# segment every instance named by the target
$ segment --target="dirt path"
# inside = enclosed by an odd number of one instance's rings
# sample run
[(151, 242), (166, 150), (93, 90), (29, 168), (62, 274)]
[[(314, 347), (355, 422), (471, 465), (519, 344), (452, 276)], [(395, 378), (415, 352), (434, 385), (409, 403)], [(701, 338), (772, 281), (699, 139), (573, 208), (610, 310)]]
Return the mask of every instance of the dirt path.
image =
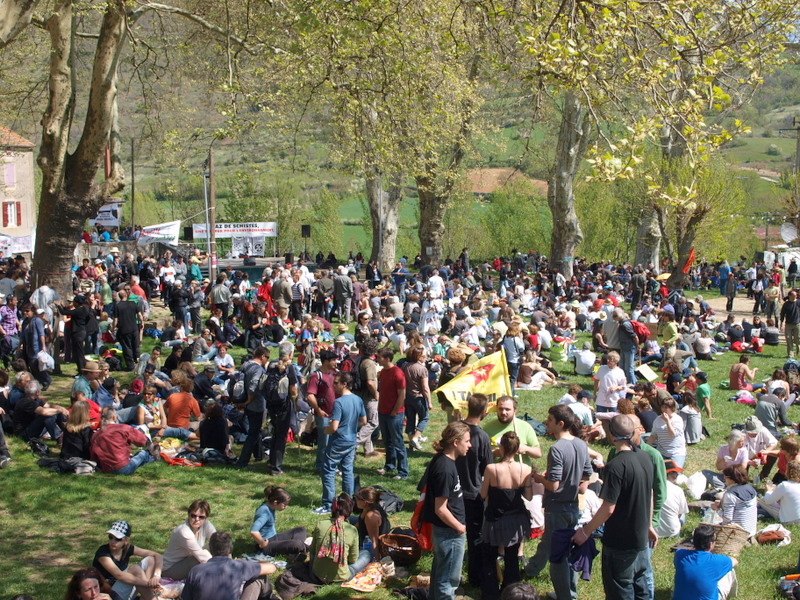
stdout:
[[(725, 311), (727, 299), (724, 297), (705, 299), (714, 311), (717, 323), (726, 319), (728, 314), (732, 312), (735, 316), (735, 321), (740, 322), (744, 319), (752, 321), (752, 310), (754, 301), (748, 298), (743, 293), (738, 295), (734, 301), (733, 307), (733, 311)], [(785, 349), (785, 339), (782, 331), (779, 342)], [(694, 293), (687, 294), (687, 299), (692, 299), (698, 294)], [(779, 310), (782, 303), (779, 300)], [(699, 295), (703, 295), (701, 291)]]

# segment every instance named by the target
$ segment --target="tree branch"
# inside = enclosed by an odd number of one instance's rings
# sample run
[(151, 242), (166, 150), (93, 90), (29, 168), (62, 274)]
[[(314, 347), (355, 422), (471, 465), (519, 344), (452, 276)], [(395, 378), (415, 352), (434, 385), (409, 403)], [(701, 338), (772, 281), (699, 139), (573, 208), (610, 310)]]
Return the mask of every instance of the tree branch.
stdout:
[(31, 22), (34, 11), (37, 7), (39, 0), (4, 0), (0, 6), (0, 48), (4, 48), (16, 38)]

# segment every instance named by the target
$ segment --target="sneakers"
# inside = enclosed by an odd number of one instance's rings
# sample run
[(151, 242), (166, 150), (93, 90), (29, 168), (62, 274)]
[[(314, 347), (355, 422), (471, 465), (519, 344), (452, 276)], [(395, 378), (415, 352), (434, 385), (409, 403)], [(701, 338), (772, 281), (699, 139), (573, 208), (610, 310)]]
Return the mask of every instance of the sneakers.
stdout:
[(376, 469), (376, 473), (383, 476), (390, 472), (385, 469), (386, 468), (378, 468), (380, 469)]
[(410, 442), (412, 449), (417, 450), (417, 451), (422, 450), (422, 444), (420, 440), (420, 438), (412, 438)]
[(5, 468), (10, 464), (11, 460), (12, 460), (10, 456), (3, 456), (1, 457), (0, 458), (0, 469), (4, 469)]
[(392, 478), (395, 480), (404, 480), (408, 478), (405, 476), (400, 475), (396, 475)]
[(161, 446), (158, 444), (152, 444), (148, 449), (148, 451), (151, 455), (154, 461), (159, 461), (161, 457)]
[(319, 508), (313, 509), (310, 511), (312, 514), (319, 515), (328, 515), (332, 514), (330, 508), (320, 507)]
[(380, 453), (376, 451), (372, 451), (372, 452), (365, 453), (364, 457), (367, 458), (371, 458), (376, 457), (380, 455)]

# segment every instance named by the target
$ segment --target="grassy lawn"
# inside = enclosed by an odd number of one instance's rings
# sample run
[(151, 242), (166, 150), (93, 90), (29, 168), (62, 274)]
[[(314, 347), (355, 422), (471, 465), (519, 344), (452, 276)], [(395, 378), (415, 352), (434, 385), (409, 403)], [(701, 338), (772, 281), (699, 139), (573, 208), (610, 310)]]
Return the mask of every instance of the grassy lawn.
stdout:
[[(37, 467), (32, 456), (16, 438), (9, 442), (14, 459), (10, 467), (0, 473), (3, 482), (0, 497), (0, 598), (26, 592), (39, 600), (63, 598), (66, 581), (74, 570), (90, 564), (96, 548), (105, 542), (105, 532), (112, 520), (127, 519), (133, 527), (133, 544), (163, 552), (171, 529), (185, 518), (185, 507), (195, 498), (206, 498), (212, 506), (211, 518), (217, 529), (230, 532), (235, 539), (235, 554), (251, 552), (249, 526), (265, 485), (274, 483), (286, 487), (293, 497), (290, 507), (279, 515), (278, 529), (301, 525), (311, 529), (318, 518), (308, 511), (320, 504), (321, 484), (314, 470), (314, 450), (293, 444), (288, 447), (285, 476), (266, 476), (264, 463), (255, 463), (255, 470), (239, 471), (222, 467), (184, 468), (158, 463), (145, 466), (130, 477), (97, 474), (86, 477), (53, 474)], [(714, 457), (732, 423), (741, 423), (752, 411), (751, 407), (727, 402), (727, 391), (718, 387), (738, 355), (726, 354), (716, 363), (703, 363), (712, 381), (714, 410), (717, 420), (704, 422), (713, 437), (691, 448), (686, 467), (687, 474), (714, 464)], [(739, 566), (740, 598), (756, 600), (778, 598), (774, 585), (780, 575), (792, 572), (797, 561), (796, 544), (782, 548), (768, 547), (745, 548)], [(431, 456), (429, 441), (425, 451), (410, 455), (411, 477), (406, 481), (386, 481), (373, 471), (382, 465), (382, 459), (357, 458), (356, 471), (362, 485), (380, 483), (396, 492), (407, 501), (404, 511), (391, 517), (393, 525), (407, 525), (417, 496), (415, 486)], [(653, 556), (657, 588), (656, 599), (671, 599), (673, 573), (669, 547), (674, 540), (660, 542)], [(536, 392), (520, 392), (520, 411), (544, 420), (547, 408), (565, 392), (559, 387)], [(754, 357), (750, 363), (765, 377), (785, 361), (782, 346)], [(603, 594), (598, 561), (592, 581), (580, 583), (581, 598), (601, 598)], [(47, 395), (52, 402), (66, 404), (71, 377), (59, 377)], [(320, 588), (319, 598), (352, 598), (354, 593), (335, 585)], [(429, 436), (431, 443), (446, 421), (443, 413), (437, 410), (432, 415)], [(571, 369), (565, 362), (560, 370), (573, 380), (590, 387), (589, 378), (571, 376)], [(552, 590), (546, 572), (533, 582), (542, 591)], [(429, 553), (411, 571), (429, 571)], [(688, 534), (698, 522), (698, 516), (692, 513), (683, 533)], [(391, 593), (382, 587), (370, 597), (389, 598)], [(534, 554), (536, 541), (526, 544), (525, 556)], [(467, 588), (465, 593), (474, 598), (481, 597), (479, 591)], [(790, 410), (793, 420), (800, 420), (800, 410)], [(390, 586), (403, 586), (405, 581), (391, 580)], [(541, 439), (545, 452), (552, 440)], [(597, 449), (605, 454), (608, 448), (598, 444)], [(792, 528), (794, 536), (800, 535), (800, 528)], [(539, 468), (544, 468), (544, 459), (537, 461)]]

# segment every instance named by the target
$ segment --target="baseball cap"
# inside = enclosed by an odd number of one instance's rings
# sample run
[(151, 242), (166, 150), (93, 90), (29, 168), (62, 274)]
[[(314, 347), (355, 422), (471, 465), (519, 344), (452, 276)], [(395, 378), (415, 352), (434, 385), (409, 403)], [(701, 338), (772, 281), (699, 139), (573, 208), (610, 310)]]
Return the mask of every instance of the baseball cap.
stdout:
[(684, 470), (673, 460), (669, 459), (665, 461), (665, 469), (667, 473), (674, 472), (680, 473)]
[(112, 535), (118, 539), (122, 539), (131, 535), (131, 527), (128, 522), (124, 521), (114, 521), (106, 534)]

